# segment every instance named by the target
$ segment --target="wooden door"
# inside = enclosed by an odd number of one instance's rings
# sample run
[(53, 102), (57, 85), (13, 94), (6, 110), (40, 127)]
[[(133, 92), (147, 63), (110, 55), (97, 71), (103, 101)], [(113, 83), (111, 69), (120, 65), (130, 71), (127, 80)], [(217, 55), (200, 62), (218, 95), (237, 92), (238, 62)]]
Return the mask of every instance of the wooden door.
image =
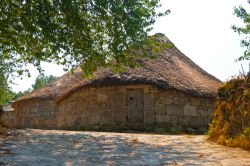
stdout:
[(130, 125), (143, 124), (144, 120), (144, 96), (143, 89), (127, 89), (126, 96), (126, 120)]

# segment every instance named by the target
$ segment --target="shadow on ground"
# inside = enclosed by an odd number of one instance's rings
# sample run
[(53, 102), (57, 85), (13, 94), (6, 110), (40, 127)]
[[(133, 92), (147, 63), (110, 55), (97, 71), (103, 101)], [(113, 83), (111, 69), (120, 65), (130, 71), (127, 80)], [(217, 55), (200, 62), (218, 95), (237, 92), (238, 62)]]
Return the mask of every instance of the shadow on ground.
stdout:
[[(26, 136), (20, 141), (6, 141), (4, 145), (1, 149), (9, 152), (9, 154), (2, 154), (0, 157), (0, 163), (10, 165), (183, 165), (207, 165), (229, 163), (233, 164), (235, 162), (230, 160), (235, 153), (234, 151), (230, 152), (226, 148), (216, 145), (212, 145), (204, 141), (204, 136), (183, 136), (161, 135), (135, 134), (122, 133), (124, 134), (112, 133), (84, 132), (51, 131), (37, 130), (23, 130), (22, 133)], [(246, 161), (250, 154), (247, 152), (243, 151), (243, 154), (246, 155)], [(223, 156), (218, 155), (219, 153)]]

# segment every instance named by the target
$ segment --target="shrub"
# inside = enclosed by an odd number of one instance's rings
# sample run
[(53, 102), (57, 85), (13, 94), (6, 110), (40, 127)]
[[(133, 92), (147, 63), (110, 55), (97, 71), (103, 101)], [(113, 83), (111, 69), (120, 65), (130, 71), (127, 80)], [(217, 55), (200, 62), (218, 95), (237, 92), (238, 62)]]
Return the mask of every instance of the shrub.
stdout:
[(250, 76), (244, 77), (238, 77), (228, 81), (225, 85), (218, 90), (218, 95), (213, 116), (213, 120), (211, 124), (208, 132), (209, 136), (209, 139), (220, 144), (233, 147), (240, 147), (245, 149), (250, 150)]

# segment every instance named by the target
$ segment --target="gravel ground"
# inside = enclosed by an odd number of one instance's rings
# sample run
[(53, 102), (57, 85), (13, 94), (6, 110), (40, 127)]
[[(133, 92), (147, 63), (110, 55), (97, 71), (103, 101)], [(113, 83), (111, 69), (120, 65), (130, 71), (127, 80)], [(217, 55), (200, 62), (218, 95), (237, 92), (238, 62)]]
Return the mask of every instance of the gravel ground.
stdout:
[(47, 130), (20, 130), (12, 132), (17, 132), (20, 138), (4, 140), (0, 138), (0, 165), (34, 166), (39, 165), (49, 166), (64, 165), (68, 166), (75, 165), (133, 165), (174, 165), (178, 166), (187, 165), (221, 165), (230, 166), (250, 165), (250, 152), (235, 148), (229, 148), (214, 144), (206, 141), (206, 136), (202, 135), (197, 136), (183, 135), (166, 135), (122, 133), (98, 132), (83, 132), (69, 131)]

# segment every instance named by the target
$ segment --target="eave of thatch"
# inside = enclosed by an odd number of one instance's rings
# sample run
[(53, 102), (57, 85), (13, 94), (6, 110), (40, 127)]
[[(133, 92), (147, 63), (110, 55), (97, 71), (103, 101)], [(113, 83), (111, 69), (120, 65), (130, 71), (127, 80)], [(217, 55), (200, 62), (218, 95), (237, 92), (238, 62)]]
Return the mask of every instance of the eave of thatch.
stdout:
[[(119, 73), (115, 73), (111, 70), (107, 68), (99, 68), (95, 73), (95, 77), (91, 79), (82, 78), (81, 70), (77, 70), (74, 74), (68, 73), (61, 77), (57, 80), (53, 82), (49, 85), (40, 89), (34, 91), (24, 96), (16, 101), (13, 105), (17, 103), (25, 100), (34, 99), (52, 99), (57, 102), (61, 101), (72, 94), (83, 88), (95, 86), (125, 85), (132, 84), (150, 84), (158, 87), (164, 89), (175, 89), (195, 96), (208, 97), (214, 96), (217, 92), (218, 87), (222, 84), (222, 82), (202, 69), (197, 65), (193, 61), (187, 57), (177, 48), (174, 45), (172, 48), (168, 48), (164, 49), (153, 59), (142, 59), (141, 61), (142, 67), (129, 68), (124, 72)], [(158, 38), (163, 42), (170, 42), (168, 38), (162, 35)]]

